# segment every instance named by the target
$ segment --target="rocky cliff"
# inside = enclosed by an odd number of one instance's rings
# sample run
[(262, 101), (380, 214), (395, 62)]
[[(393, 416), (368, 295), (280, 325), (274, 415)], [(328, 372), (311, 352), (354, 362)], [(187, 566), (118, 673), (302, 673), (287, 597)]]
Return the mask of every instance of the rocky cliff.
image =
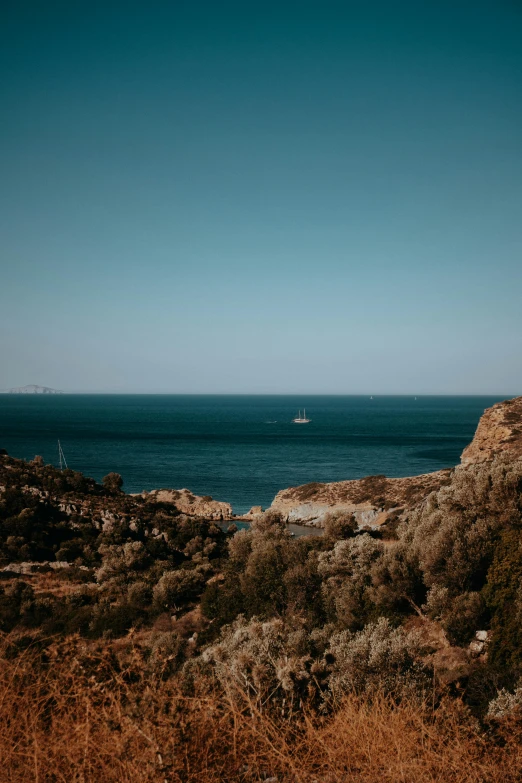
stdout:
[(148, 492), (145, 491), (140, 494), (147, 502), (159, 502), (173, 504), (182, 513), (192, 516), (196, 516), (211, 520), (220, 521), (232, 519), (233, 516), (231, 504), (214, 500), (209, 496), (199, 496), (195, 495), (187, 489), (176, 490), (166, 489), (159, 489)]
[[(449, 482), (453, 468), (413, 477), (401, 478), (387, 478), (383, 476), (370, 476), (363, 479), (328, 483), (312, 483), (279, 491), (270, 508), (281, 513), (288, 522), (322, 527), (326, 513), (334, 511), (344, 511), (354, 514), (360, 526), (378, 527), (389, 519), (391, 513), (396, 514), (416, 505), (432, 492)], [(522, 455), (522, 396), (496, 404), (486, 410), (480, 420), (473, 440), (463, 453), (461, 460), (463, 466), (492, 459), (498, 453), (507, 451), (516, 456)]]
[(485, 411), (479, 422), (474, 438), (464, 451), (461, 458), (462, 464), (467, 465), (490, 460), (497, 454), (501, 452), (508, 452), (514, 456), (522, 456), (522, 396), (513, 399), (498, 403)]

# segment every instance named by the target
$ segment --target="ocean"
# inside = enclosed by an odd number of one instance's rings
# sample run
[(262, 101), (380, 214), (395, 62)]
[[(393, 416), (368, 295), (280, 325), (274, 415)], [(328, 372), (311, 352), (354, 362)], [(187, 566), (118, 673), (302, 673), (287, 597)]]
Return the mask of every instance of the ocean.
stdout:
[[(59, 438), (69, 467), (99, 480), (110, 471), (121, 473), (127, 493), (160, 488), (187, 488), (195, 493), (230, 502), (236, 513), (244, 513), (253, 505), (269, 506), (277, 490), (314, 481), (324, 482), (359, 478), (373, 473), (396, 477), (420, 474), (456, 465), (464, 448), (472, 438), (483, 409), (505, 398), (493, 397), (363, 396), (123, 395), (0, 395), (0, 444), (11, 456), (28, 459), (41, 454), (46, 462), (58, 465), (57, 442)], [(293, 424), (291, 419), (304, 407), (311, 422), (305, 425)]]

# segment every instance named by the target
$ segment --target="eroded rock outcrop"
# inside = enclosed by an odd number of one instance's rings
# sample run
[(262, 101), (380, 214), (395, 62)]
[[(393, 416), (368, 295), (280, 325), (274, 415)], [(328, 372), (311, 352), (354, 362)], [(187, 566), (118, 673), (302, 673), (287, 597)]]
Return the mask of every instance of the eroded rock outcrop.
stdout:
[(173, 504), (182, 513), (192, 516), (196, 516), (211, 520), (219, 521), (232, 519), (233, 516), (232, 507), (229, 503), (217, 501), (208, 496), (199, 496), (195, 495), (187, 489), (176, 490), (166, 489), (160, 489), (147, 492), (145, 491), (140, 494), (147, 502), (160, 502)]
[(467, 465), (490, 460), (500, 452), (508, 452), (514, 456), (522, 456), (522, 397), (518, 397), (498, 403), (486, 410), (480, 419), (474, 438), (464, 451), (461, 458), (462, 464)]

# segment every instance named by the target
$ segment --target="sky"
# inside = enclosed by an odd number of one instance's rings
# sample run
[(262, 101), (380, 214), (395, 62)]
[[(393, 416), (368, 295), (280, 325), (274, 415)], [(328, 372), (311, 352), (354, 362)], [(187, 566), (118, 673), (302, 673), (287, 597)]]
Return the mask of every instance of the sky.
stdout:
[(0, 39), (0, 389), (34, 383), (70, 391), (159, 393), (522, 394), (522, 2), (450, 0), (278, 1), (105, 2), (4, 0)]

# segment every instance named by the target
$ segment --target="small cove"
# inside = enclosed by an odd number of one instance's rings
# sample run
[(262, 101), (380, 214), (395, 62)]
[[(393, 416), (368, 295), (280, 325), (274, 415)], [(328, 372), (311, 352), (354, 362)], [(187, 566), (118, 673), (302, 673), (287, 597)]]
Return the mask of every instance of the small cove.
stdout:
[[(310, 526), (304, 526), (293, 524), (287, 524), (286, 528), (293, 537), (297, 538), (311, 536), (322, 536), (324, 533), (323, 529)], [(225, 531), (232, 525), (236, 526), (238, 530), (248, 530), (251, 523), (247, 521), (238, 519), (220, 523), (219, 524)]]

